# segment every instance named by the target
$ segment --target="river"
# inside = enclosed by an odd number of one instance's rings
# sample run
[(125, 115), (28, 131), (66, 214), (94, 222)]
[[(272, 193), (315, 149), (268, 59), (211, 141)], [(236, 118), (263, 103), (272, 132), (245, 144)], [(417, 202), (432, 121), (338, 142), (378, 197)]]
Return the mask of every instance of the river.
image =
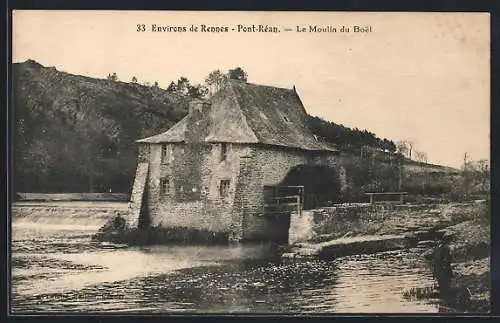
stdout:
[(91, 242), (91, 236), (103, 223), (103, 218), (93, 219), (87, 215), (81, 217), (59, 218), (48, 221), (27, 217), (19, 219), (14, 216), (12, 223), (11, 309), (12, 313), (57, 312), (79, 312), (220, 313), (415, 313), (445, 311), (436, 301), (429, 300), (423, 301), (404, 298), (403, 292), (414, 287), (428, 287), (433, 285), (432, 275), (422, 258), (422, 249), (414, 249), (345, 257), (330, 261), (310, 261), (298, 263), (281, 262), (277, 249), (269, 245), (222, 246), (171, 246), (125, 247)]

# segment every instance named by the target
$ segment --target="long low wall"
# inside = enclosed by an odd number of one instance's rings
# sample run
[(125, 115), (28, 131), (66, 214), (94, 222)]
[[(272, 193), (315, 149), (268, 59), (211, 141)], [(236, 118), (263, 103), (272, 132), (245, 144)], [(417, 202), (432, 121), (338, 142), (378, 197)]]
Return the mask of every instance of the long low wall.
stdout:
[(424, 204), (366, 204), (344, 204), (315, 210), (303, 211), (301, 215), (292, 214), (289, 235), (289, 244), (300, 242), (321, 242), (348, 236), (367, 235), (400, 234), (410, 231), (424, 230), (442, 228), (462, 218), (469, 218), (471, 213), (478, 212), (478, 203)]

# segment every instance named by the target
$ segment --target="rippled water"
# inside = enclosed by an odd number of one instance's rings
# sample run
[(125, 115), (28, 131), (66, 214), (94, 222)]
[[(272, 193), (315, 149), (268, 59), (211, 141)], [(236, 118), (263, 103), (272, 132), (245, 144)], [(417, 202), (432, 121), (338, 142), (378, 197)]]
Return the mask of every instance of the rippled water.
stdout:
[(164, 312), (259, 313), (263, 312), (286, 313), (312, 313), (339, 312), (343, 313), (392, 312), (436, 312), (444, 310), (434, 302), (409, 300), (403, 297), (403, 291), (415, 287), (433, 286), (432, 276), (421, 257), (422, 250), (417, 249), (341, 258), (334, 261), (313, 261), (293, 264), (281, 262), (274, 248), (264, 245), (214, 247), (194, 246), (162, 246), (139, 248), (105, 245), (91, 242), (90, 237), (103, 221), (78, 220), (38, 223), (34, 219), (14, 219), (12, 249), (12, 312), (74, 312), (91, 311)]

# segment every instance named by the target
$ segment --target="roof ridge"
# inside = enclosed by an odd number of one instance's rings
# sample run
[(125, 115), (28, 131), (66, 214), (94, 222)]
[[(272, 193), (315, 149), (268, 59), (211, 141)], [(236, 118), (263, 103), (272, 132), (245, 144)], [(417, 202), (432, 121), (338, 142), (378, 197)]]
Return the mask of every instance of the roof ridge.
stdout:
[(248, 82), (243, 81), (234, 79), (229, 79), (229, 83), (232, 84), (232, 83), (248, 85), (261, 87), (265, 87), (282, 90), (290, 91), (294, 92), (294, 89), (292, 88), (288, 88), (271, 85), (261, 84), (256, 83)]
[(234, 90), (232, 85), (230, 81), (229, 84), (229, 88), (228, 86), (231, 95), (234, 97), (237, 104), (237, 107), (244, 123), (251, 132), (253, 134), (254, 138), (258, 140), (259, 137), (257, 135), (254, 130), (248, 122), (247, 119), (246, 115), (243, 110), (241, 106), (241, 104), (239, 96)]
[[(304, 105), (302, 100), (301, 100), (300, 96), (297, 91), (295, 87), (295, 84), (293, 87), (293, 91), (295, 95), (300, 103), (300, 105), (304, 113), (307, 115), (307, 110), (305, 109), (305, 105)], [(308, 130), (310, 130), (309, 128)], [(311, 132), (312, 134), (312, 131)]]

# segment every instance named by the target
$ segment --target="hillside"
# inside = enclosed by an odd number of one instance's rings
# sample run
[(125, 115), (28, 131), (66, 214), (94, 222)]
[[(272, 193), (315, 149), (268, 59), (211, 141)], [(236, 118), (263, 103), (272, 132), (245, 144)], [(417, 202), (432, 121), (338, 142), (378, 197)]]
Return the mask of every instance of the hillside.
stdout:
[[(165, 131), (186, 115), (189, 96), (152, 86), (74, 75), (44, 66), (32, 60), (13, 64), (13, 112), (15, 121), (13, 139), (14, 191), (19, 192), (38, 192), (49, 193), (72, 192), (109, 192), (130, 193), (136, 165), (136, 149), (135, 140)], [(368, 147), (382, 155), (382, 161), (396, 149), (394, 143), (387, 139), (381, 139), (366, 130), (352, 129), (315, 117), (309, 116), (308, 126), (320, 139), (338, 145), (345, 154), (359, 156), (360, 151)], [(413, 161), (407, 161), (404, 168), (420, 170), (423, 166)], [(436, 165), (428, 166), (444, 172), (444, 167)]]
[(421, 172), (423, 167), (424, 167), (427, 172), (440, 173), (450, 174), (451, 175), (457, 174), (461, 171), (459, 169), (447, 166), (433, 164), (420, 162), (409, 159), (405, 159), (405, 171), (413, 173), (416, 173)]
[(52, 67), (45, 67), (34, 61), (30, 60), (23, 63), (14, 64), (12, 69), (14, 94), (13, 99), (14, 129), (13, 158), (15, 191), (61, 192), (102, 191), (126, 191), (134, 177), (136, 149), (134, 142), (137, 138), (144, 137), (166, 130), (185, 115), (187, 110), (187, 100), (159, 88), (148, 87), (137, 84), (119, 82), (74, 75), (59, 71)]

